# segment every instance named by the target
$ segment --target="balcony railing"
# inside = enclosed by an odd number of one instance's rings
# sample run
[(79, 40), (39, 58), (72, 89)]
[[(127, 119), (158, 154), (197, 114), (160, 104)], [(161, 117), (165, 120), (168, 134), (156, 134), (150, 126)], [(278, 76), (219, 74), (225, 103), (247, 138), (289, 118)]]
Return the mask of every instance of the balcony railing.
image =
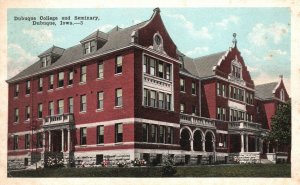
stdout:
[(180, 123), (182, 123), (196, 125), (207, 127), (215, 127), (215, 121), (207, 118), (195, 116), (194, 115), (180, 114)]
[(154, 76), (147, 74), (144, 73), (144, 82), (143, 82), (145, 87), (149, 87), (159, 90), (163, 90), (171, 93), (172, 91), (172, 82), (168, 80)]
[(228, 125), (228, 129), (234, 129), (239, 130), (244, 129), (255, 130), (259, 130), (261, 129), (261, 125), (260, 123), (256, 123), (247, 121), (237, 121), (233, 122), (229, 122)]
[(56, 115), (53, 115), (45, 117), (43, 125), (58, 124), (69, 123), (73, 123), (74, 119), (74, 115), (72, 114), (60, 114)]

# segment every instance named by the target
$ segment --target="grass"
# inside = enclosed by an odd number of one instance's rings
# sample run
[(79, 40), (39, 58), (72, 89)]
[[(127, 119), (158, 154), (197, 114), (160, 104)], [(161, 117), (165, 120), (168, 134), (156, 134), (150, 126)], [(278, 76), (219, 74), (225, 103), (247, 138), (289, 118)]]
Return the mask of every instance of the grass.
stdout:
[[(263, 164), (255, 164), (253, 165), (227, 165), (205, 166), (177, 166), (177, 172), (174, 177), (291, 177), (291, 164)], [(15, 171), (8, 173), (8, 177), (161, 177), (161, 167), (134, 167), (132, 168), (69, 168), (47, 169), (31, 170)]]

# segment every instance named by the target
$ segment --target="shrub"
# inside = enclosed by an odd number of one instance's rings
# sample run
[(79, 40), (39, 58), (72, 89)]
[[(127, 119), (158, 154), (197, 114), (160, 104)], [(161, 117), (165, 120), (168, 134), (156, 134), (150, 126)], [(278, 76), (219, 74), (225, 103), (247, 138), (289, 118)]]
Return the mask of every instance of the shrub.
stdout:
[(162, 176), (165, 177), (171, 177), (175, 175), (177, 171), (176, 166), (175, 168), (173, 160), (169, 157), (168, 157), (163, 164), (162, 171)]

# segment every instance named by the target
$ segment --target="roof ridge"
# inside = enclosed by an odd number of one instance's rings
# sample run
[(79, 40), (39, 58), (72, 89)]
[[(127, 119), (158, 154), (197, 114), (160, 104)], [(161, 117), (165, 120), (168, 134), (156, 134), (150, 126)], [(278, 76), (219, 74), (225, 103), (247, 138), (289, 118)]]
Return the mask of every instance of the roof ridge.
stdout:
[(213, 55), (222, 54), (220, 53), (225, 53), (228, 51), (224, 50), (226, 51), (222, 51), (214, 53), (207, 55), (202, 56), (194, 58), (193, 60), (195, 60), (203, 58), (209, 57)]
[(278, 84), (278, 82), (274, 82), (276, 81), (272, 82), (271, 82), (260, 84), (255, 85), (255, 87), (260, 86), (272, 84)]

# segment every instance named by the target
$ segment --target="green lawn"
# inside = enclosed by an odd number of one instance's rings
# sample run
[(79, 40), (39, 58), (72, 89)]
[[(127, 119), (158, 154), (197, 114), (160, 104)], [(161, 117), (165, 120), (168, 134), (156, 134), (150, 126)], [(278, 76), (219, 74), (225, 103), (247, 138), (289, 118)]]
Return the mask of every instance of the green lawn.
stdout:
[[(205, 166), (207, 165), (199, 166), (181, 166), (176, 167), (177, 171), (175, 175), (177, 177), (291, 177), (291, 164), (270, 164), (268, 165), (256, 164), (254, 165), (227, 165)], [(130, 168), (70, 168), (48, 169), (31, 170), (21, 171), (16, 171), (8, 173), (8, 177), (161, 177), (161, 167), (134, 167)]]

